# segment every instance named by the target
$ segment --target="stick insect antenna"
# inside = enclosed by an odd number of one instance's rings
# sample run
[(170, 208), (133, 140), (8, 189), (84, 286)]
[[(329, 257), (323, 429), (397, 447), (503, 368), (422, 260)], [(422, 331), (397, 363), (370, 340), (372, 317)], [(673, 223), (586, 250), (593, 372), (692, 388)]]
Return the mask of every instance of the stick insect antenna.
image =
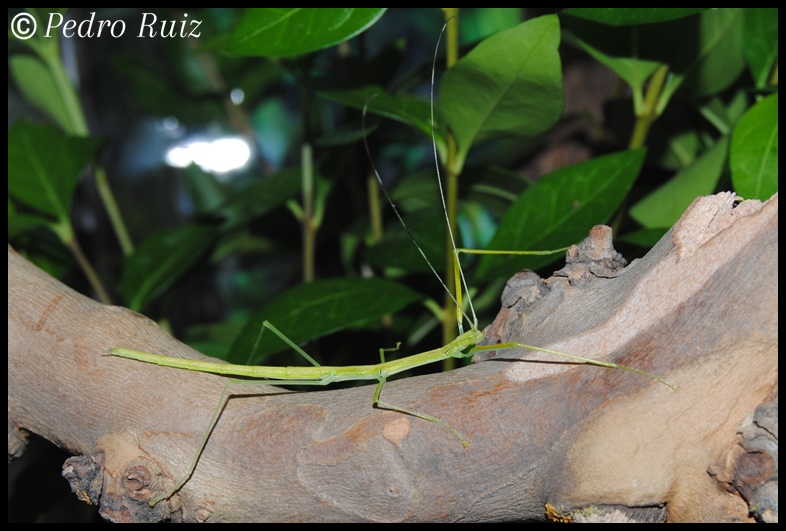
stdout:
[[(434, 100), (435, 72), (439, 45), (449, 22), (454, 19), (458, 22), (457, 17), (450, 17), (443, 26), (438, 39), (433, 59), (430, 92), (430, 110), (432, 142), (438, 185), (448, 232), (454, 257), (454, 262), (460, 278), (460, 284), (459, 289), (462, 289), (467, 295), (468, 304), (472, 318), (471, 322), (467, 315), (461, 310), (461, 306), (449, 291), (448, 292), (452, 300), (456, 303), (462, 314), (470, 322), (472, 329), (477, 328), (477, 317), (469, 293), (468, 287), (463, 270), (460, 265), (459, 256), (455, 239), (448, 213), (442, 180), (439, 165), (439, 161), (436, 142), (434, 111)], [(463, 328), (459, 322), (459, 331), (463, 334)]]
[[(362, 116), (363, 144), (372, 170), (387, 200), (404, 229), (438, 281), (458, 309), (464, 319), (468, 321), (473, 329), (477, 327), (477, 319), (473, 306), (469, 297), (467, 285), (463, 271), (459, 264), (458, 269), (462, 285), (466, 294), (472, 316), (472, 320), (463, 310), (460, 304), (430, 261), (402, 217), (387, 190), (373, 161), (365, 132), (366, 128), (366, 118), (369, 102), (378, 95), (373, 93), (364, 104)], [(439, 190), (450, 239), (453, 249), (454, 259), (458, 264), (458, 254), (452, 229), (449, 220), (446, 208), (446, 203), (439, 166), (434, 120), (434, 90), (436, 62), (440, 43), (447, 26), (448, 20), (443, 26), (438, 39), (433, 59), (431, 85), (431, 126), (432, 142)], [(463, 332), (463, 326), (459, 323), (460, 332)]]
[[(372, 159), (366, 136), (364, 133), (363, 141), (369, 162), (383, 193), (398, 219), (413, 243), (437, 279), (440, 284), (445, 290), (458, 308), (459, 303), (450, 291), (440, 275), (436, 270), (417, 241), (415, 237), (399, 212), (395, 204), (390, 196)], [(374, 94), (365, 103), (362, 113), (362, 126), (364, 132), (365, 130), (365, 121), (367, 112), (368, 102), (378, 95)], [(469, 321), (469, 317), (462, 311), (463, 316)]]

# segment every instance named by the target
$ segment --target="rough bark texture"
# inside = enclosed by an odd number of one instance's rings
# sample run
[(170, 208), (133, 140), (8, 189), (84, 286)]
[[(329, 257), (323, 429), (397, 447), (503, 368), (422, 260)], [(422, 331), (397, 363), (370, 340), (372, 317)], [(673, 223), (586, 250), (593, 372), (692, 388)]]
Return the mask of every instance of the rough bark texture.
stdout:
[(389, 382), (382, 393), (386, 401), (439, 416), (471, 440), (467, 449), (436, 423), (370, 407), (372, 387), (293, 394), (269, 387), (253, 388), (260, 395), (230, 399), (191, 480), (169, 501), (150, 509), (146, 501), (182, 476), (224, 386), (224, 378), (103, 356), (113, 346), (198, 358), (203, 356), (177, 342), (148, 319), (122, 308), (103, 306), (76, 293), (34, 267), (9, 248), (8, 387), (9, 458), (23, 452), (25, 432), (35, 432), (79, 455), (65, 463), (64, 473), (81, 497), (101, 504), (102, 515), (116, 521), (155, 521), (168, 518), (190, 521), (466, 521), (615, 518), (720, 521), (777, 518), (777, 291), (778, 199), (734, 205), (733, 196), (722, 194), (697, 200), (651, 253), (623, 269), (602, 228), (593, 229), (591, 243), (573, 250), (568, 267), (548, 281), (526, 278), (504, 296), (505, 308), (487, 332), (487, 341), (515, 341), (612, 361), (650, 371), (680, 385), (679, 392), (639, 375), (508, 350), (483, 355), (484, 361), (449, 373)]

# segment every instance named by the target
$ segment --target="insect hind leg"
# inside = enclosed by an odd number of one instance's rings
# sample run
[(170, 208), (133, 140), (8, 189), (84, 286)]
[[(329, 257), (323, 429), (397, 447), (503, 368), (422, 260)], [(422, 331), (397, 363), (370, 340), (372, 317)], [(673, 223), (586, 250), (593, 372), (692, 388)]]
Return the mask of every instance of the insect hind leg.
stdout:
[(381, 378), (376, 387), (372, 400), (373, 407), (380, 409), (385, 409), (394, 411), (420, 418), (437, 424), (455, 436), (462, 444), (465, 448), (469, 446), (469, 441), (460, 433), (440, 418), (412, 410), (393, 405), (380, 400), (381, 390), (386, 380)]

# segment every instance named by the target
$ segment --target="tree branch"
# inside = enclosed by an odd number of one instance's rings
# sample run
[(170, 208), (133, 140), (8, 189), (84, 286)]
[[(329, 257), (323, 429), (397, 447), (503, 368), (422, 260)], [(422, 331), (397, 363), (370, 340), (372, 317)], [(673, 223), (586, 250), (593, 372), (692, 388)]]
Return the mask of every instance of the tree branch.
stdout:
[[(189, 521), (483, 521), (551, 518), (580, 518), (577, 508), (626, 506), (635, 518), (649, 518), (653, 512), (671, 521), (747, 519), (750, 499), (777, 518), (777, 486), (773, 505), (767, 506), (768, 454), (745, 427), (756, 407), (777, 397), (777, 286), (778, 200), (744, 202), (733, 209), (733, 196), (723, 194), (697, 200), (664, 239), (644, 258), (621, 270), (600, 229), (593, 229), (594, 245), (573, 251), (575, 260), (557, 278), (523, 284), (536, 298), (508, 291), (504, 310), (487, 332), (487, 340), (512, 341), (608, 360), (655, 373), (681, 386), (679, 392), (639, 375), (506, 350), (483, 356), (484, 362), (447, 373), (387, 383), (382, 400), (441, 417), (471, 441), (467, 449), (436, 423), (371, 407), (372, 386), (301, 394), (253, 385), (254, 396), (230, 399), (192, 477), (175, 497), (150, 509), (146, 501), (175, 482), (186, 470), (222, 390), (225, 378), (103, 356), (110, 348), (119, 346), (189, 358), (206, 358), (178, 342), (147, 319), (125, 309), (100, 305), (54, 280), (8, 248), (9, 457), (21, 454), (26, 432), (35, 432), (80, 456), (67, 461), (65, 472), (82, 497), (100, 503), (102, 515), (115, 521), (177, 519)], [(766, 405), (753, 423), (766, 427)], [(752, 456), (759, 475), (750, 475)]]

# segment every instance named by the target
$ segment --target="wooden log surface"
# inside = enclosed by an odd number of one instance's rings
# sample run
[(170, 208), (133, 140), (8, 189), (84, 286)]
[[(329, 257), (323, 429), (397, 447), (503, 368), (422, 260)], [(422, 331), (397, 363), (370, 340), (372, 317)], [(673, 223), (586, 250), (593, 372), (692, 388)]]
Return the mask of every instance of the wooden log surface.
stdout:
[[(152, 508), (145, 502), (178, 479), (186, 469), (224, 386), (223, 377), (154, 366), (103, 355), (118, 346), (197, 359), (206, 358), (172, 338), (146, 318), (122, 308), (105, 306), (84, 297), (40, 271), (8, 247), (9, 459), (23, 452), (26, 432), (35, 432), (76, 454), (63, 467), (79, 496), (100, 504), (102, 515), (116, 521), (486, 521), (607, 518), (660, 519), (671, 521), (738, 521), (755, 517), (777, 520), (777, 450), (778, 199), (737, 203), (730, 193), (698, 199), (647, 256), (623, 268), (603, 228), (593, 229), (589, 242), (573, 250), (567, 268), (547, 281), (519, 275), (503, 297), (503, 310), (486, 333), (488, 343), (514, 341), (624, 364), (657, 374), (679, 385), (678, 392), (637, 374), (572, 363), (515, 349), (485, 353), (471, 366), (447, 373), (389, 382), (382, 393), (385, 401), (439, 416), (471, 440), (467, 449), (436, 423), (371, 407), (372, 386), (296, 394), (271, 387), (253, 387), (254, 396), (230, 399), (192, 478), (175, 497)], [(774, 431), (774, 444), (761, 439)]]

